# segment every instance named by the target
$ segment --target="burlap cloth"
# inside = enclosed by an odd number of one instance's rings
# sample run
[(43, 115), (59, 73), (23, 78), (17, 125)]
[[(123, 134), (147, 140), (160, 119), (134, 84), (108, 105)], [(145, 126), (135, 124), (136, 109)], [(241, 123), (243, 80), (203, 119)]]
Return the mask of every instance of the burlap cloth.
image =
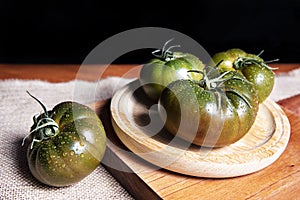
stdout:
[[(133, 199), (130, 195), (101, 165), (90, 175), (80, 182), (72, 186), (60, 188), (49, 187), (39, 183), (31, 174), (28, 168), (26, 158), (26, 149), (21, 146), (22, 140), (26, 135), (32, 124), (32, 117), (36, 114), (42, 111), (40, 106), (30, 97), (26, 94), (26, 90), (30, 91), (33, 95), (37, 97), (50, 109), (59, 102), (69, 100), (74, 100), (74, 87), (80, 85), (80, 92), (76, 94), (76, 100), (86, 104), (94, 100), (99, 100), (111, 98), (114, 92), (119, 88), (131, 81), (130, 79), (126, 79), (114, 77), (111, 77), (95, 82), (73, 81), (64, 83), (52, 83), (36, 80), (25, 81), (21, 80), (8, 80), (0, 81), (0, 181), (0, 199), (93, 199)], [(290, 97), (300, 92), (300, 70), (295, 70), (287, 74), (281, 74), (276, 77), (275, 87), (270, 98), (276, 101)]]

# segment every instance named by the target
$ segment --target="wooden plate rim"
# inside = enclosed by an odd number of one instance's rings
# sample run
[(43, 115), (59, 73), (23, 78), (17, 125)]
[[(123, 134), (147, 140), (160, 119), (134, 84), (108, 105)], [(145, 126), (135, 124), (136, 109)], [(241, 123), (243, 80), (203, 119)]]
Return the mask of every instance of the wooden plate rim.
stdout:
[[(112, 123), (117, 135), (120, 139), (132, 152), (151, 163), (172, 171), (194, 176), (205, 177), (216, 177), (218, 178), (238, 176), (248, 174), (262, 169), (273, 163), (282, 154), (288, 143), (290, 135), (290, 124), (288, 119), (281, 107), (272, 100), (268, 99), (259, 106), (264, 107), (272, 114), (274, 121), (276, 127), (271, 137), (262, 145), (244, 153), (244, 155), (232, 156), (235, 160), (228, 162), (213, 157), (214, 150), (211, 151), (210, 155), (212, 158), (204, 159), (193, 152), (187, 150), (181, 154), (184, 156), (167, 166), (161, 164), (158, 158), (163, 158), (167, 159), (172, 153), (177, 151), (176, 147), (172, 147), (166, 152), (171, 152), (170, 155), (148, 154), (147, 152), (152, 151), (156, 152), (157, 148), (162, 148), (163, 144), (155, 140), (146, 140), (142, 137), (138, 137), (134, 133), (138, 130), (128, 126), (129, 120), (124, 113), (121, 113), (117, 106), (121, 105), (124, 106), (124, 98), (128, 101), (128, 97), (132, 94), (131, 88), (138, 88), (139, 81), (135, 80), (117, 91), (114, 95), (111, 102), (111, 111)], [(196, 157), (197, 166), (190, 167), (190, 159), (195, 159)], [(207, 167), (213, 169), (211, 172), (207, 171)], [(222, 169), (229, 169), (231, 170), (226, 170), (222, 173)], [(201, 171), (200, 167), (206, 168)], [(243, 156), (245, 159), (239, 160)], [(226, 155), (227, 157), (231, 157), (231, 155)], [(127, 95), (127, 99), (123, 96)], [(236, 154), (232, 151), (232, 155)], [(217, 173), (213, 171), (218, 171)]]

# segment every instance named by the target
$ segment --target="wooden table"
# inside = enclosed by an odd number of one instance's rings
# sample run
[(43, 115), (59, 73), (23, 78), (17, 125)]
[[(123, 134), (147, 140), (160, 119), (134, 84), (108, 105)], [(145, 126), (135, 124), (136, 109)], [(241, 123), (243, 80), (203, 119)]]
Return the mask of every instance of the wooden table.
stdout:
[[(285, 151), (277, 161), (268, 167), (258, 172), (248, 175), (240, 177), (227, 179), (208, 179), (189, 177), (174, 173), (169, 172), (165, 170), (160, 170), (147, 176), (142, 177), (132, 173), (128, 173), (120, 171), (107, 167), (107, 168), (126, 189), (134, 196), (139, 199), (185, 199), (189, 198), (198, 199), (294, 199), (300, 199), (300, 95), (277, 102), (283, 108), (289, 119), (291, 126), (291, 137), (288, 145)], [(85, 66), (84, 69), (78, 65), (36, 65), (0, 64), (0, 79), (39, 79), (51, 82), (63, 82), (72, 80), (76, 78), (92, 81), (109, 76), (116, 76), (137, 77), (139, 72), (139, 67), (136, 65), (112, 65), (106, 68), (102, 68), (98, 65)], [(108, 101), (100, 105), (98, 112), (106, 127), (109, 139), (121, 147), (125, 148), (115, 135), (110, 122)], [(128, 167), (114, 150), (109, 148), (104, 159), (108, 160), (124, 167)], [(271, 67), (278, 67), (275, 73), (287, 72), (300, 67), (300, 64), (272, 64)], [(76, 73), (80, 70), (80, 76)], [(101, 77), (95, 76), (101, 73)]]

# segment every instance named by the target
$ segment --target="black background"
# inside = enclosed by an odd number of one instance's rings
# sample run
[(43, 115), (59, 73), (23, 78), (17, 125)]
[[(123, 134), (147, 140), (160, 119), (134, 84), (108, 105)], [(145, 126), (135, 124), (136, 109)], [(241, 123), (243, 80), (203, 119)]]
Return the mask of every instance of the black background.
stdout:
[[(162, 1), (158, 2), (150, 1), (138, 1), (134, 3), (127, 1), (120, 2), (114, 1), (89, 0), (81, 1), (41, 1), (33, 2), (25, 1), (7, 0), (0, 2), (0, 22), (1, 26), (0, 39), (0, 63), (81, 63), (90, 51), (104, 40), (120, 32), (134, 28), (151, 26), (169, 28), (188, 35), (198, 42), (211, 54), (231, 48), (241, 48), (248, 52), (257, 54), (262, 50), (266, 50), (262, 56), (266, 60), (279, 58), (282, 63), (300, 62), (300, 33), (299, 29), (300, 21), (300, 0), (287, 0), (283, 1), (277, 0), (238, 0), (218, 1), (214, 0), (198, 1)], [(143, 63), (149, 57), (149, 52), (131, 52), (119, 58), (115, 63)]]

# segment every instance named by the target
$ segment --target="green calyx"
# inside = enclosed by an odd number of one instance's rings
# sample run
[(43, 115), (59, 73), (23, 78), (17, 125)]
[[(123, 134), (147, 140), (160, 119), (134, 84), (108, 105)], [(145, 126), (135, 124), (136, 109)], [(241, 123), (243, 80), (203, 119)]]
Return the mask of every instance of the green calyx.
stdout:
[(173, 59), (177, 58), (172, 51), (170, 51), (171, 49), (176, 47), (180, 47), (180, 45), (174, 45), (167, 48), (167, 45), (175, 38), (173, 38), (171, 39), (166, 42), (165, 43), (162, 48), (163, 49), (159, 49), (152, 52), (153, 55), (158, 58), (166, 61), (175, 60)]
[[(234, 93), (244, 100), (250, 108), (251, 106), (252, 108), (251, 104), (239, 91), (227, 88), (224, 87), (224, 85), (227, 81), (234, 80), (239, 80), (247, 83), (251, 85), (253, 85), (252, 83), (238, 75), (237, 72), (229, 71), (225, 71), (227, 72), (220, 73), (220, 71), (213, 67), (209, 66), (205, 67), (203, 71), (191, 70), (188, 71), (188, 73), (200, 73), (204, 76), (203, 77), (200, 81), (196, 81), (190, 78), (193, 82), (197, 84), (206, 90), (213, 91), (218, 98), (218, 108), (221, 104), (221, 96), (226, 96), (225, 94), (226, 92), (230, 92)], [(230, 103), (226, 97), (227, 103)]]
[(189, 70), (188, 73), (198, 73), (202, 74), (202, 78), (198, 83), (200, 86), (208, 90), (214, 90), (221, 87), (225, 82), (229, 80), (236, 79), (248, 82), (251, 84), (249, 81), (245, 80), (242, 78), (233, 74), (230, 76), (226, 77), (229, 73), (233, 73), (231, 71), (227, 71), (223, 73), (221, 73), (215, 68), (208, 66), (206, 67), (205, 67), (203, 71), (193, 70)]
[[(240, 70), (241, 70), (248, 65), (254, 64), (262, 68), (267, 68), (269, 70), (274, 70), (278, 68), (273, 68), (267, 65), (267, 63), (275, 62), (279, 60), (280, 59), (276, 59), (269, 61), (264, 61), (261, 59), (254, 58), (252, 57), (239, 57), (234, 61), (233, 65), (235, 69)], [(259, 57), (263, 52), (262, 50), (257, 56), (259, 58)]]
[(33, 119), (34, 123), (29, 134), (23, 139), (22, 146), (24, 145), (26, 138), (33, 134), (33, 138), (31, 144), (31, 149), (32, 149), (35, 142), (41, 142), (47, 139), (54, 137), (58, 134), (59, 130), (58, 132), (59, 127), (57, 123), (50, 117), (48, 111), (47, 111), (45, 106), (35, 97), (32, 95), (27, 91), (27, 93), (39, 103), (42, 107), (44, 111), (44, 113), (40, 114), (38, 117), (34, 116)]

